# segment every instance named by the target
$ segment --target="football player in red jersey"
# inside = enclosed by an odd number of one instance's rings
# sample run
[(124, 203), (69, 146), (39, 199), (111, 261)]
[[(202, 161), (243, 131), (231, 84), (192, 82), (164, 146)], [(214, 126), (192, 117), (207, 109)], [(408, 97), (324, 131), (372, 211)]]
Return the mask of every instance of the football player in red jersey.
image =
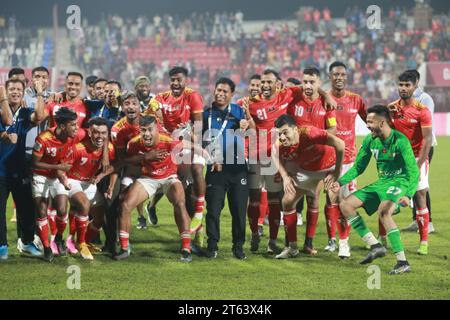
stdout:
[[(45, 107), (46, 115), (45, 115), (48, 120), (48, 127), (52, 128), (55, 126), (54, 115), (61, 107), (66, 107), (72, 109), (77, 115), (77, 122), (78, 126), (77, 141), (81, 141), (86, 135), (85, 129), (87, 125), (87, 121), (89, 116), (89, 112), (81, 97), (83, 75), (78, 72), (69, 72), (66, 77), (63, 92), (57, 93), (50, 96)], [(53, 239), (56, 235), (57, 230), (56, 221), (56, 213), (54, 200), (50, 199), (49, 198), (48, 213), (51, 236)], [(55, 255), (58, 254), (58, 250), (53, 242), (50, 243)], [(71, 226), (75, 223), (71, 216), (69, 216)]]
[[(129, 243), (130, 221), (131, 212), (138, 204), (155, 195), (158, 190), (162, 190), (166, 195), (171, 203), (174, 207), (175, 220), (179, 230), (182, 244), (182, 254), (181, 261), (189, 263), (192, 259), (190, 245), (191, 238), (189, 228), (191, 220), (187, 212), (185, 205), (185, 195), (182, 183), (178, 180), (177, 171), (177, 164), (172, 158), (177, 146), (181, 143), (178, 139), (174, 140), (166, 132), (160, 132), (154, 116), (145, 116), (140, 119), (140, 135), (134, 138), (128, 143), (126, 163), (141, 164), (141, 177), (136, 180), (127, 191), (120, 206), (119, 238), (121, 246), (121, 250), (115, 257), (116, 261), (128, 258), (130, 254)], [(182, 147), (178, 149), (181, 153)]]
[(403, 72), (398, 78), (398, 90), (400, 99), (390, 104), (391, 108), (391, 114), (393, 127), (405, 135), (409, 140), (412, 146), (420, 172), (419, 182), (416, 193), (414, 197), (414, 204), (417, 210), (416, 219), (419, 227), (420, 241), (420, 245), (417, 253), (423, 255), (428, 255), (428, 239), (429, 211), (426, 202), (426, 194), (429, 188), (428, 175), (428, 155), (433, 141), (432, 130), (432, 120), (430, 112), (426, 106), (413, 98), (416, 80), (414, 74), (407, 72)]
[[(327, 110), (324, 106), (323, 100), (319, 94), (319, 89), (321, 85), (320, 72), (317, 68), (311, 67), (304, 69), (302, 83), (303, 93), (291, 102), (288, 107), (287, 114), (293, 116), (298, 126), (313, 126), (326, 131), (334, 135), (336, 134), (336, 118), (335, 109)], [(307, 223), (304, 247), (303, 252), (314, 255), (318, 252), (313, 246), (313, 239), (315, 235), (319, 211), (319, 195), (323, 185), (320, 183), (316, 192), (311, 194), (306, 194), (307, 204)], [(336, 251), (336, 243), (335, 236), (332, 232), (333, 223), (330, 218), (334, 208), (338, 208), (337, 199), (331, 197), (327, 193), (327, 203), (325, 207), (325, 211), (326, 223), (329, 240), (326, 251)], [(322, 146), (329, 151), (333, 151), (331, 147)]]
[(66, 77), (64, 88), (63, 92), (51, 97), (45, 107), (46, 114), (46, 118), (48, 117), (49, 122), (48, 126), (51, 128), (56, 125), (54, 117), (59, 108), (64, 107), (72, 109), (77, 115), (77, 124), (79, 128), (77, 138), (79, 142), (86, 136), (85, 129), (87, 126), (87, 121), (89, 118), (89, 112), (80, 95), (82, 90), (83, 82), (83, 74), (76, 72), (69, 72)]
[[(71, 109), (76, 112), (77, 116), (78, 131), (77, 136), (77, 141), (81, 141), (86, 135), (85, 129), (89, 115), (89, 112), (80, 95), (83, 87), (83, 75), (78, 72), (69, 72), (66, 77), (64, 84), (64, 91), (62, 92), (56, 93), (50, 96), (45, 107), (45, 116), (48, 121), (48, 127), (52, 128), (55, 126), (54, 115), (61, 107), (66, 107)], [(55, 238), (57, 230), (56, 221), (56, 213), (54, 200), (49, 199), (48, 214), (51, 235), (51, 239)], [(51, 242), (51, 246), (55, 254), (58, 253), (56, 246)], [(74, 221), (70, 219), (70, 224), (74, 226)]]
[[(339, 178), (345, 149), (345, 145), (343, 141), (327, 131), (311, 126), (299, 127), (293, 117), (288, 115), (283, 115), (276, 120), (275, 125), (278, 131), (280, 146), (272, 149), (272, 158), (278, 169), (283, 181), (284, 193), (282, 201), (284, 223), (287, 236), (288, 244), (281, 253), (276, 256), (277, 259), (284, 259), (297, 256), (299, 252), (297, 245), (297, 217), (295, 208), (298, 201), (304, 194), (315, 194), (319, 183), (323, 180), (326, 190)], [(336, 193), (329, 190), (330, 197), (334, 197)], [(332, 147), (331, 153), (324, 145)]]
[[(303, 219), (302, 214), (304, 207), (304, 198), (306, 197), (302, 197), (298, 202), (296, 207), (298, 219), (297, 220), (297, 225), (303, 225)], [(300, 80), (296, 78), (291, 77), (286, 80), (285, 87), (287, 88), (293, 86), (302, 86), (302, 84)], [(281, 218), (280, 224), (283, 224), (283, 222)]]
[[(276, 244), (278, 233), (280, 219), (281, 205), (280, 206), (281, 179), (271, 161), (270, 156), (272, 145), (276, 139), (275, 135), (272, 140), (272, 132), (274, 129), (274, 122), (280, 116), (286, 113), (288, 105), (302, 94), (303, 90), (301, 87), (292, 87), (286, 88), (280, 91), (277, 90), (279, 79), (278, 72), (269, 69), (264, 71), (261, 77), (261, 94), (259, 99), (250, 99), (248, 107), (251, 115), (255, 122), (256, 128), (257, 143), (250, 143), (249, 158), (249, 177), (250, 199), (248, 210), (248, 214), (250, 226), (252, 232), (251, 245), (251, 251), (254, 252), (258, 250), (260, 239), (258, 231), (259, 204), (261, 196), (261, 189), (264, 185), (268, 192), (269, 214), (269, 241), (267, 249), (267, 253), (275, 253), (280, 251)], [(326, 100), (326, 104), (335, 107), (335, 103), (326, 92), (320, 89), (320, 95)]]
[[(104, 204), (104, 198), (97, 189), (97, 183), (108, 173), (112, 172), (112, 169), (106, 173), (100, 171), (105, 144), (107, 144), (109, 156), (109, 160), (113, 161), (115, 156), (113, 145), (108, 142), (108, 123), (105, 118), (96, 117), (89, 120), (88, 137), (81, 142), (74, 145), (71, 160), (72, 165), (71, 169), (67, 172), (67, 176), (59, 171), (64, 187), (60, 184), (56, 191), (56, 195), (66, 195), (70, 200), (71, 207), (70, 209), (75, 218), (77, 237), (77, 245), (81, 255), (84, 259), (93, 260), (93, 258), (88, 243), (94, 239), (103, 225), (103, 217), (105, 209)], [(93, 218), (88, 227), (89, 213), (91, 212)], [(67, 246), (72, 245), (67, 240)]]
[[(241, 106), (248, 105), (249, 99), (257, 99), (261, 92), (261, 75), (257, 74), (253, 74), (249, 80), (249, 84), (247, 89), (248, 95), (240, 99), (238, 99), (236, 103)], [(264, 232), (263, 226), (265, 220), (268, 215), (268, 207), (267, 190), (263, 187), (261, 190), (260, 206), (259, 204), (260, 214), (258, 220), (258, 230), (259, 236), (263, 236)], [(248, 157), (248, 147), (249, 141), (248, 136), (245, 140), (245, 147), (246, 157)]]
[[(118, 170), (112, 174), (109, 181), (109, 185), (105, 194), (106, 198), (113, 201), (107, 212), (107, 217), (105, 227), (105, 234), (106, 240), (104, 249), (114, 256), (117, 236), (117, 229), (118, 209), (126, 190), (140, 174), (140, 169), (136, 166), (129, 165), (121, 171)], [(115, 148), (116, 158), (120, 161), (125, 158), (127, 145), (130, 140), (139, 134), (139, 121), (141, 117), (139, 100), (134, 92), (128, 91), (121, 96), (123, 101), (122, 108), (125, 116), (113, 125), (111, 129), (111, 140)], [(119, 195), (113, 199), (113, 190), (120, 175), (121, 176), (120, 185)], [(143, 211), (143, 204), (138, 204), (137, 209), (140, 215)]]
[[(169, 71), (170, 87), (170, 91), (158, 94), (149, 102), (149, 107), (146, 111), (147, 114), (156, 114), (161, 120), (165, 129), (174, 136), (185, 135), (191, 135), (194, 142), (201, 141), (201, 134), (203, 126), (203, 100), (200, 94), (194, 90), (187, 87), (188, 70), (184, 67), (176, 66)], [(205, 193), (206, 189), (205, 180), (203, 174), (203, 168), (206, 164), (205, 159), (195, 153), (189, 157), (191, 161), (179, 167), (179, 176), (185, 184), (191, 180), (193, 181), (194, 205), (194, 212), (190, 212), (192, 220), (190, 229), (192, 233), (196, 233), (195, 243), (201, 247), (203, 240), (203, 229), (202, 225)], [(186, 131), (191, 126), (193, 130)]]
[[(337, 107), (335, 111), (337, 123), (337, 131), (336, 136), (342, 139), (345, 143), (345, 155), (341, 175), (345, 174), (353, 165), (355, 160), (357, 151), (356, 146), (356, 135), (355, 131), (356, 117), (359, 115), (363, 121), (366, 121), (366, 106), (361, 96), (346, 89), (347, 77), (347, 67), (343, 62), (335, 61), (329, 67), (329, 78), (331, 82), (331, 94), (337, 103)], [(331, 236), (335, 236), (335, 229), (337, 224), (339, 236), (339, 257), (347, 259), (350, 255), (350, 248), (348, 244), (348, 239), (350, 230), (350, 226), (340, 212), (339, 206), (335, 207), (334, 206), (329, 209), (329, 214), (331, 222)], [(356, 179), (340, 189), (339, 194), (339, 201), (344, 199), (356, 190)]]
[(242, 107), (247, 100), (247, 102), (251, 99), (256, 99), (261, 93), (261, 88), (260, 90), (261, 84), (261, 77), (259, 74), (255, 74), (250, 77), (249, 82), (248, 89), (247, 87), (248, 96), (246, 96), (237, 100), (236, 103)]
[[(57, 179), (56, 170), (67, 171), (72, 167), (67, 162), (72, 150), (72, 147), (76, 137), (78, 128), (77, 121), (77, 113), (66, 107), (61, 107), (55, 114), (56, 128), (49, 129), (41, 133), (36, 139), (32, 157), (33, 174), (32, 185), (32, 191), (38, 218), (37, 217), (38, 234), (44, 246), (44, 259), (48, 261), (52, 261), (54, 256), (49, 242), (48, 235), (47, 205), (49, 196), (54, 196), (57, 187), (61, 182)], [(62, 238), (67, 222), (67, 196), (55, 196), (57, 215), (57, 234), (55, 240), (60, 255), (65, 255), (66, 248)]]

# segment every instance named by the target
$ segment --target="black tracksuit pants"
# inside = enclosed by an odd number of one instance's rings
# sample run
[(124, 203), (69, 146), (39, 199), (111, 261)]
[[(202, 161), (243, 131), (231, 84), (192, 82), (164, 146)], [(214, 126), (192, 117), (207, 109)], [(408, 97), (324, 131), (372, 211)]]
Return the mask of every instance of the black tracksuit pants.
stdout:
[(7, 245), (6, 209), (7, 201), (9, 194), (11, 193), (16, 205), (18, 235), (22, 240), (22, 242), (27, 244), (33, 241), (35, 230), (35, 213), (30, 183), (24, 183), (22, 178), (12, 178), (0, 177), (0, 245)]
[(207, 187), (205, 201), (206, 199), (206, 231), (208, 239), (208, 249), (218, 250), (218, 243), (220, 239), (220, 215), (224, 207), (225, 201), (225, 196), (227, 195), (229, 208), (232, 218), (232, 237), (233, 247), (242, 247), (245, 241), (246, 215), (249, 192), (247, 181), (247, 174), (248, 170), (246, 165), (224, 165), (221, 172), (210, 172), (210, 168), (208, 165), (208, 170), (206, 176), (206, 181)]

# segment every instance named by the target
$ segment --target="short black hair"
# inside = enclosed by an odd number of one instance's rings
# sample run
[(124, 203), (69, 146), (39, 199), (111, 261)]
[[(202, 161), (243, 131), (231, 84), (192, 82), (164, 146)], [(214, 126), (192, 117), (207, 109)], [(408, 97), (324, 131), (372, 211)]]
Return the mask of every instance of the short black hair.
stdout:
[(390, 112), (387, 106), (379, 104), (375, 105), (374, 105), (368, 108), (367, 113), (367, 114), (374, 113), (384, 118), (388, 121), (392, 120), (391, 119), (390, 116)]
[(286, 114), (282, 115), (274, 121), (276, 122), (274, 123), (276, 128), (280, 128), (286, 124), (291, 127), (293, 126), (297, 126), (296, 120), (291, 116)]
[(94, 117), (90, 119), (89, 118), (88, 125), (89, 127), (94, 125), (101, 126), (108, 126), (108, 123), (106, 119), (102, 117)]
[(186, 78), (188, 75), (188, 71), (185, 67), (179, 66), (175, 66), (169, 70), (169, 75), (170, 77), (180, 73), (184, 75)]
[(301, 83), (301, 81), (300, 80), (296, 78), (291, 77), (287, 79), (287, 82), (290, 82), (294, 84), (295, 85), (300, 85)]
[(145, 116), (140, 117), (139, 124), (139, 126), (147, 126), (152, 124), (156, 122), (156, 118), (153, 116), (149, 115), (145, 115)]
[(23, 87), (23, 91), (25, 91), (25, 88), (26, 86), (24, 82), (17, 78), (12, 78), (14, 79), (8, 79), (5, 83), (5, 89), (7, 89), (9, 85), (9, 84), (14, 83), (21, 83)]
[(85, 82), (85, 84), (89, 86), (89, 85), (94, 84), (94, 83), (98, 78), (98, 77), (94, 75), (89, 75), (91, 76), (86, 77)]
[(225, 84), (229, 85), (230, 88), (232, 93), (236, 92), (235, 91), (235, 86), (236, 86), (234, 82), (230, 79), (225, 77), (222, 77), (218, 79), (215, 84), (215, 87), (216, 89), (219, 84)]
[(415, 76), (418, 82), (419, 79), (420, 81), (420, 74), (417, 70), (413, 69), (408, 69), (410, 70), (406, 70), (405, 73), (410, 73), (414, 75), (415, 75)]
[(259, 74), (253, 74), (249, 79), (249, 81), (254, 80), (261, 80), (261, 75)]
[(14, 68), (12, 68), (8, 73), (8, 78), (12, 78), (15, 75), (21, 75), (21, 74), (25, 75), (25, 73), (24, 69), (16, 67)]
[(102, 82), (108, 82), (108, 80), (103, 78), (97, 78), (93, 83), (94, 87), (97, 83)]
[(276, 78), (278, 80), (282, 80), (278, 72), (272, 69), (267, 69), (263, 71), (263, 75), (273, 74)]
[(61, 107), (55, 114), (54, 119), (57, 125), (67, 124), (68, 122), (73, 121), (77, 119), (77, 114), (72, 109), (65, 107)]
[(77, 76), (81, 78), (82, 81), (83, 79), (83, 75), (81, 73), (73, 71), (69, 72), (68, 71), (66, 78), (66, 79), (70, 76)]
[(415, 84), (417, 81), (418, 80), (415, 74), (407, 71), (406, 71), (399, 75), (398, 80), (398, 81), (403, 82), (412, 82), (410, 83)]
[(347, 69), (347, 67), (343, 62), (339, 61), (334, 61), (334, 62), (330, 64), (329, 68), (329, 72), (331, 72), (333, 68), (338, 67), (343, 67), (346, 71)]
[(308, 67), (303, 70), (303, 74), (310, 75), (312, 76), (315, 75), (320, 78), (320, 70), (318, 68), (314, 67)]
[(115, 80), (110, 80), (109, 82), (108, 80), (106, 84), (116, 84), (119, 88), (119, 90), (122, 90), (122, 86), (121, 86), (120, 82), (119, 82)]
[(47, 73), (47, 75), (49, 75), (49, 71), (46, 67), (42, 66), (37, 66), (39, 67), (34, 67), (36, 68), (32, 69), (32, 75), (36, 74), (34, 73), (37, 72), (42, 71)]

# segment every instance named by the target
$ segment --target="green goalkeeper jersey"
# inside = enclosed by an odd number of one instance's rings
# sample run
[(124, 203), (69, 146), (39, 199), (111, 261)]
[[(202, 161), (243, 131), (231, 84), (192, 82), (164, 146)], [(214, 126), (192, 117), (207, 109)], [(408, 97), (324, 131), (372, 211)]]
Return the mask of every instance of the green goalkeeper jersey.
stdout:
[(411, 198), (415, 193), (417, 188), (419, 177), (419, 171), (412, 148), (408, 139), (401, 132), (392, 129), (390, 136), (384, 141), (377, 137), (375, 138), (370, 134), (365, 138), (356, 158), (354, 165), (346, 174), (341, 177), (338, 181), (341, 186), (346, 184), (353, 180), (364, 172), (368, 165), (372, 155), (376, 161), (378, 176), (380, 181), (397, 180), (404, 180), (403, 183), (408, 186), (406, 196)]

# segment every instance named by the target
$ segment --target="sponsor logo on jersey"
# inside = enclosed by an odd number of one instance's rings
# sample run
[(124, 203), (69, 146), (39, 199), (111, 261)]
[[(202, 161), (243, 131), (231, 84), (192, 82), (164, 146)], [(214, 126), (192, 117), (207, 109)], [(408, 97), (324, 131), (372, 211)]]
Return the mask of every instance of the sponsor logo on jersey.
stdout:
[(344, 136), (351, 135), (353, 133), (352, 130), (347, 130), (349, 131), (337, 131), (337, 135), (340, 136)]
[(402, 169), (397, 169), (399, 170), (391, 171), (387, 171), (379, 170), (379, 175), (382, 176), (393, 176), (397, 175), (402, 174)]

